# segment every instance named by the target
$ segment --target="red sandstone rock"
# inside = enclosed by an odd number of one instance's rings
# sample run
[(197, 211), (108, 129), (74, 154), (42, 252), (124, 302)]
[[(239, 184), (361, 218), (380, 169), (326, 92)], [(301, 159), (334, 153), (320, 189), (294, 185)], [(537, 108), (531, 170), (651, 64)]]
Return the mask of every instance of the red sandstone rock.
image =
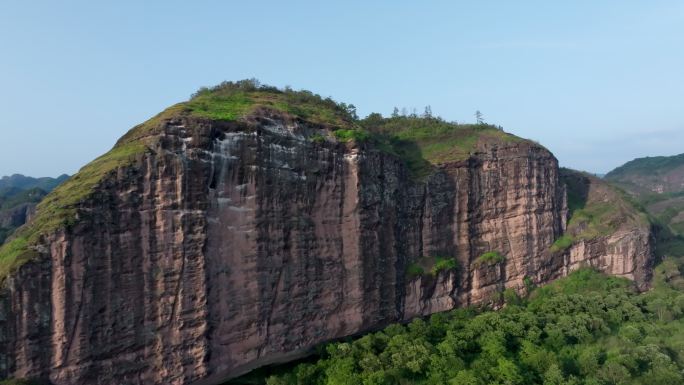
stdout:
[[(648, 275), (652, 244), (648, 228), (626, 229), (605, 238), (579, 243), (566, 253), (549, 253), (549, 246), (563, 233), (567, 214), (564, 185), (560, 182), (557, 161), (545, 148), (526, 141), (483, 145), (465, 161), (440, 165), (425, 181), (413, 181), (400, 160), (363, 144), (315, 143), (305, 139), (308, 126), (273, 116), (245, 123), (221, 123), (185, 118), (165, 122), (156, 145), (130, 165), (107, 176), (88, 200), (80, 203), (78, 223), (45, 239), (40, 258), (25, 264), (7, 281), (0, 304), (0, 376), (47, 378), (55, 384), (215, 384), (264, 364), (286, 360), (305, 353), (322, 342), (382, 327), (387, 324), (491, 299), (504, 288), (523, 289), (525, 276), (541, 284), (564, 275), (584, 263), (643, 282)], [(405, 273), (408, 265), (419, 258), (434, 255), (456, 257), (459, 269), (411, 278)], [(473, 263), (480, 254), (493, 250), (503, 254), (505, 261), (491, 265)]]

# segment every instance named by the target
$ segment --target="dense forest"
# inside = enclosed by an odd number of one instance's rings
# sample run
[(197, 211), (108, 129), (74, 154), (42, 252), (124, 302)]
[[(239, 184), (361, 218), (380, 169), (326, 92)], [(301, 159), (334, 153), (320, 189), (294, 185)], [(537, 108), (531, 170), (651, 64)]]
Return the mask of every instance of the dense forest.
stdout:
[(684, 383), (684, 282), (680, 260), (666, 259), (656, 268), (652, 289), (643, 293), (637, 292), (629, 281), (604, 275), (589, 269), (583, 269), (547, 286), (533, 289), (527, 298), (520, 298), (512, 292), (503, 293), (505, 304), (503, 309), (494, 311), (478, 308), (466, 308), (433, 315), (427, 319), (417, 319), (406, 325), (394, 324), (381, 331), (358, 338), (332, 343), (320, 349), (318, 357), (294, 366), (266, 369), (233, 382), (275, 385), (371, 385), (408, 384), (442, 385), (529, 384), (562, 385), (673, 384)]

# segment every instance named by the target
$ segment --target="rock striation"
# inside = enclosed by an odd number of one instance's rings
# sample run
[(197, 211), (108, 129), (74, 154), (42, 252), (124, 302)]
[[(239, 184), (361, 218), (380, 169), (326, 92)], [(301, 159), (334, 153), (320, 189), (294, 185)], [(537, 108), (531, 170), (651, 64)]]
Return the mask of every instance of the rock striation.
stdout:
[(636, 207), (623, 191), (591, 175), (571, 170), (561, 169), (561, 180), (566, 187), (570, 206), (569, 222), (563, 238), (573, 240), (572, 244), (564, 250), (557, 250), (558, 241), (551, 248), (553, 255), (561, 255), (565, 268), (564, 275), (580, 266), (590, 266), (609, 274), (624, 277), (634, 281), (640, 289), (646, 289), (650, 280), (654, 261), (656, 227), (646, 213)]
[[(551, 245), (565, 233), (568, 213), (566, 190), (555, 157), (543, 147), (525, 140), (479, 141), (465, 158), (435, 164), (425, 178), (415, 178), (401, 157), (378, 148), (371, 142), (338, 140), (330, 129), (282, 111), (261, 108), (234, 120), (221, 120), (181, 113), (155, 119), (152, 130), (134, 129), (117, 146), (143, 140), (145, 149), (103, 175), (84, 198), (78, 201), (68, 225), (45, 230), (29, 248), (31, 257), (14, 267), (4, 281), (0, 299), (0, 377), (37, 378), (56, 384), (217, 384), (254, 368), (305, 354), (322, 342), (379, 328), (387, 324), (471, 304), (497, 302), (503, 289), (525, 290), (526, 282), (544, 283), (586, 264), (645, 283), (651, 266), (652, 244), (648, 227), (619, 231), (603, 238), (577, 239), (570, 248), (554, 252)], [(455, 267), (438, 270), (435, 258), (456, 259)], [(494, 250), (504, 258), (488, 261), (480, 256)], [(418, 264), (424, 268), (420, 274), (410, 273)]]

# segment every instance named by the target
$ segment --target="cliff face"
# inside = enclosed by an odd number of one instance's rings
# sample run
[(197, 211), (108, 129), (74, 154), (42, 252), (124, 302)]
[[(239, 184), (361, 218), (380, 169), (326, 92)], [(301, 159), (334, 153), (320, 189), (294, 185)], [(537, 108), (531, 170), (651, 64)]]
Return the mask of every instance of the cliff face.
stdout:
[(653, 263), (653, 253), (654, 241), (652, 232), (647, 228), (635, 228), (626, 230), (620, 230), (611, 235), (589, 240), (580, 240), (570, 248), (566, 256), (565, 265), (571, 271), (581, 266), (591, 266), (609, 274), (624, 277), (636, 281), (640, 288), (645, 289), (648, 283)]
[[(152, 143), (129, 164), (108, 173), (78, 205), (75, 222), (49, 233), (31, 250), (37, 255), (17, 268), (5, 282), (0, 299), (0, 376), (45, 378), (56, 384), (215, 384), (256, 367), (300, 355), (321, 342), (378, 328), (388, 323), (471, 304), (496, 301), (504, 287), (523, 291), (525, 278), (541, 284), (585, 263), (642, 281), (648, 271), (651, 243), (646, 234), (617, 233), (596, 244), (581, 239), (565, 252), (550, 252), (552, 244), (565, 230), (567, 210), (565, 188), (560, 179), (556, 158), (544, 148), (525, 140), (480, 143), (466, 159), (441, 164), (425, 179), (413, 178), (401, 159), (364, 143), (309, 139), (321, 128), (281, 113), (263, 112), (231, 123), (182, 115), (160, 121)], [(456, 259), (456, 268), (437, 269), (436, 257)], [(504, 258), (489, 261), (479, 257), (488, 251), (496, 251)], [(411, 275), (413, 265), (425, 266), (425, 272)]]
[(567, 269), (573, 270), (581, 265), (594, 267), (606, 273), (634, 280), (641, 289), (645, 289), (650, 281), (654, 259), (655, 239), (653, 226), (645, 213), (636, 209), (634, 205), (624, 193), (594, 176), (565, 169), (561, 171), (561, 181), (566, 185), (571, 209), (566, 233), (563, 238), (572, 241), (572, 244), (566, 243), (564, 250), (558, 250), (558, 241), (551, 249), (554, 255), (561, 255), (566, 269), (562, 274), (567, 274)]

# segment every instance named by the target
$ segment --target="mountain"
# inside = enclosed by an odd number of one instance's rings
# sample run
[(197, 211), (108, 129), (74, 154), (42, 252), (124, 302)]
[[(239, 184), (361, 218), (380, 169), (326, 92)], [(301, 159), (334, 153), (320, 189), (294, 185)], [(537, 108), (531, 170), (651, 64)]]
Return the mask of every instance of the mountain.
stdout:
[(643, 195), (679, 192), (684, 190), (684, 154), (672, 156), (662, 156), (638, 158), (628, 162), (606, 174), (605, 178), (610, 181), (619, 185), (634, 194)]
[(57, 186), (69, 178), (69, 175), (63, 174), (55, 178), (47, 177), (35, 178), (19, 174), (15, 174), (10, 176), (3, 176), (0, 180), (0, 191), (7, 189), (15, 188), (21, 190), (27, 190), (37, 188), (47, 192), (52, 191)]
[[(654, 230), (650, 217), (637, 206), (619, 189), (592, 175), (567, 169), (561, 169), (561, 179), (566, 188), (567, 194), (568, 220), (565, 233), (555, 241), (551, 248), (554, 251), (568, 250), (570, 260), (582, 264), (597, 257), (601, 260), (589, 264), (593, 266), (604, 266), (603, 270), (615, 275), (622, 275), (644, 283), (649, 279), (639, 268), (650, 267), (654, 240)], [(606, 269), (606, 254), (612, 267)], [(635, 271), (631, 274), (619, 274), (620, 271)]]
[(68, 178), (67, 174), (62, 175), (57, 178), (33, 178), (18, 174), (11, 175), (0, 178), (0, 245), (19, 227), (25, 223), (32, 214), (37, 203), (58, 185)]
[(469, 305), (499, 305), (506, 289), (521, 293), (585, 266), (630, 279), (640, 288), (648, 286), (653, 258), (653, 237), (648, 219), (618, 191), (595, 177), (558, 168), (557, 160), (546, 148), (488, 125), (458, 125), (433, 117), (373, 115), (358, 121), (354, 107), (304, 91), (280, 90), (246, 80), (201, 90), (188, 101), (173, 106), (126, 133), (108, 153), (94, 160), (41, 201), (31, 221), (0, 249), (0, 341), (0, 376), (49, 380), (53, 384), (217, 384), (261, 366), (306, 355), (321, 343), (378, 329), (389, 324)]
[(641, 158), (635, 159), (617, 168), (606, 175), (606, 180), (619, 186), (628, 192), (675, 234), (684, 235), (684, 154), (673, 156), (662, 156)]

